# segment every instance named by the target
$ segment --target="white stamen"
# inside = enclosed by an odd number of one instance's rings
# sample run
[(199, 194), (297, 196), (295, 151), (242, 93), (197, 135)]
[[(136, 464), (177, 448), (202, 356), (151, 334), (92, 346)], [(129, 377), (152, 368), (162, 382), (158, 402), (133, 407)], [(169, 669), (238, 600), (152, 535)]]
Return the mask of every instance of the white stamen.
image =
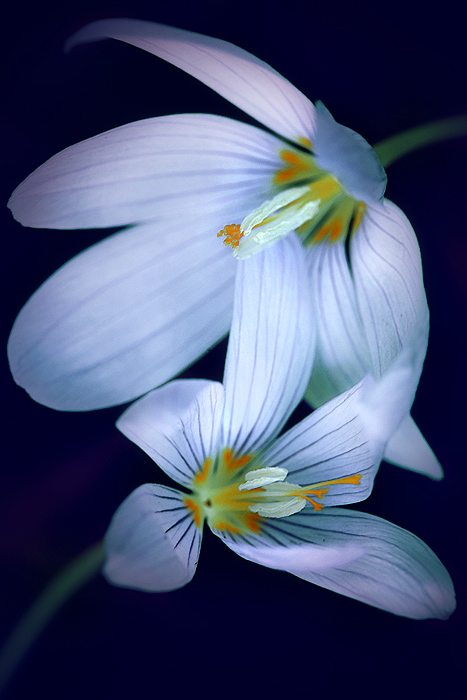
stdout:
[(249, 506), (249, 510), (259, 514), (260, 516), (276, 518), (286, 517), (302, 510), (306, 504), (306, 500), (296, 497), (292, 497), (282, 501), (260, 503), (254, 504)]
[[(280, 193), (272, 199), (265, 202), (243, 220), (240, 227), (243, 234), (239, 245), (234, 251), (234, 256), (242, 259), (247, 258), (286, 235), (314, 217), (320, 207), (321, 199), (311, 200), (301, 199), (306, 195), (310, 195), (309, 185), (300, 187), (290, 188)], [(270, 217), (271, 221), (264, 221)]]
[(245, 483), (240, 484), (238, 488), (240, 490), (249, 490), (266, 486), (278, 482), (284, 481), (288, 473), (287, 469), (276, 467), (267, 467), (265, 468), (259, 468), (246, 473), (245, 476)]

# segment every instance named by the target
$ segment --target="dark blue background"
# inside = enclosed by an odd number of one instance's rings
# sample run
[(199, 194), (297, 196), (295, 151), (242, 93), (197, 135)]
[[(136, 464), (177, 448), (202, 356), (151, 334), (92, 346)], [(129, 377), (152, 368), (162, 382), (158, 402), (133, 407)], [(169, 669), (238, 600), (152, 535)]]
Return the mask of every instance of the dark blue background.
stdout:
[[(118, 698), (190, 694), (223, 697), (226, 693), (304, 696), (460, 700), (465, 690), (465, 496), (466, 492), (465, 419), (465, 328), (467, 300), (466, 184), (467, 139), (462, 138), (417, 152), (390, 167), (387, 195), (407, 213), (419, 236), (432, 321), (429, 351), (412, 413), (446, 469), (441, 484), (383, 463), (372, 496), (359, 507), (415, 532), (435, 550), (451, 573), (458, 594), (458, 609), (449, 621), (413, 621), (393, 616), (318, 588), (285, 573), (268, 570), (237, 558), (207, 531), (195, 580), (183, 590), (156, 596), (112, 588), (99, 576), (67, 604), (30, 652), (9, 687), (6, 698)], [(98, 1), (61, 4), (15, 2), (4, 15), (3, 135), (2, 206), (15, 186), (51, 155), (75, 142), (136, 119), (178, 112), (211, 112), (249, 121), (242, 113), (194, 79), (144, 52), (110, 40), (63, 53), (64, 40), (89, 21), (110, 16), (127, 16), (163, 22), (229, 40), (266, 60), (311, 98), (322, 100), (338, 120), (360, 132), (372, 143), (414, 125), (466, 111), (465, 80), (466, 65), (461, 3), (445, 3), (433, 14), (425, 3), (305, 3), (213, 2)], [(113, 428), (121, 408), (81, 414), (59, 413), (34, 403), (11, 379), (5, 358), (2, 366), (4, 419), (0, 556), (4, 574), (0, 577), (1, 629), (5, 634), (58, 570), (102, 536), (117, 505), (140, 483), (166, 480), (148, 458)], [(23, 228), (2, 208), (6, 318), (3, 328), (4, 345), (16, 314), (37, 286), (63, 262), (101, 237), (103, 232), (39, 231)], [(189, 371), (188, 375), (221, 379), (225, 342)]]

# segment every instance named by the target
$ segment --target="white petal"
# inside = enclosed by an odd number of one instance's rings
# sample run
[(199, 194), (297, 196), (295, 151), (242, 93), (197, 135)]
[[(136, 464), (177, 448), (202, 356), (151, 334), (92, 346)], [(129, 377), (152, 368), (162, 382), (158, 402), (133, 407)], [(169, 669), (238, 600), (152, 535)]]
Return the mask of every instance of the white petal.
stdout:
[(178, 483), (186, 486), (190, 485), (194, 476), (208, 456), (213, 456), (217, 449), (224, 396), (223, 386), (219, 383), (205, 380), (177, 380), (151, 392), (131, 405), (123, 414), (117, 422), (117, 426), (123, 434), (144, 450), (166, 473)]
[(351, 247), (351, 265), (360, 312), (369, 346), (375, 376), (382, 375), (403, 349), (419, 343), (422, 335), (426, 346), (428, 331), (429, 317), (423, 282), (419, 248), (414, 232), (407, 218), (393, 203), (386, 200), (380, 205), (368, 207), (358, 229), (352, 238)]
[(238, 223), (270, 193), (273, 174), (282, 166), (278, 152), (283, 145), (278, 139), (260, 129), (229, 119), (212, 115), (184, 114), (144, 120), (116, 128), (70, 147), (54, 156), (30, 175), (12, 194), (9, 205), (15, 218), (26, 226), (69, 229), (118, 226), (158, 218), (169, 219), (201, 213), (217, 216), (214, 234), (228, 223)]
[(323, 242), (307, 247), (307, 255), (310, 277), (310, 290), (314, 307), (314, 316), (317, 328), (317, 346), (315, 360), (306, 398), (314, 407), (319, 406), (356, 384), (371, 368), (371, 360), (367, 342), (359, 314), (356, 296), (353, 282), (347, 261), (344, 244), (340, 242), (332, 243)]
[(313, 360), (315, 338), (311, 307), (311, 298), (307, 291), (309, 286), (304, 249), (295, 234), (291, 234), (271, 247), (244, 261), (239, 261), (235, 292), (234, 312), (229, 341), (224, 379), (226, 397), (223, 423), (225, 444), (242, 453), (254, 451), (278, 433), (304, 394)]
[(376, 439), (368, 429), (361, 405), (365, 382), (361, 383), (320, 407), (278, 439), (262, 456), (264, 463), (271, 467), (281, 467), (289, 470), (287, 480), (302, 485), (309, 485), (352, 476), (358, 473), (361, 477), (359, 484), (346, 483), (331, 485), (321, 501), (325, 506), (346, 504), (360, 501), (368, 497), (373, 487), (373, 481), (381, 460), (384, 443)]
[(227, 533), (222, 538), (229, 547), (244, 558), (272, 568), (282, 569), (313, 583), (395, 614), (417, 619), (432, 618), (448, 618), (455, 608), (455, 598), (452, 582), (446, 569), (429, 547), (413, 534), (375, 516), (350, 510), (329, 508), (318, 514), (307, 508), (285, 519), (262, 521), (262, 533), (236, 541), (234, 535)]
[(182, 494), (175, 490), (158, 485), (146, 484), (138, 488), (123, 502), (114, 515), (104, 540), (106, 558), (103, 571), (107, 579), (112, 583), (119, 586), (155, 592), (175, 590), (185, 585), (192, 579), (196, 569), (201, 542), (201, 531), (196, 527), (192, 515), (183, 502)]
[(30, 299), (17, 318), (9, 340), (9, 358), (14, 379), (39, 402), (60, 410), (90, 410), (129, 401), (170, 379), (190, 364), (227, 333), (231, 320), (235, 263), (229, 250), (220, 242), (208, 221), (200, 222), (195, 219), (182, 225), (150, 223), (133, 228), (106, 239), (73, 259), (49, 278)]
[(114, 38), (139, 47), (173, 64), (201, 81), (272, 130), (289, 139), (296, 140), (300, 137), (313, 138), (314, 106), (300, 91), (267, 64), (246, 51), (228, 42), (199, 34), (150, 22), (128, 19), (111, 19), (94, 22), (76, 33), (67, 43), (67, 49), (77, 44), (106, 38)]
[(320, 101), (316, 103), (316, 134), (313, 144), (313, 149), (317, 156), (316, 161), (321, 168), (337, 176), (344, 185), (347, 191), (356, 199), (369, 203), (377, 201), (383, 197), (386, 186), (387, 178), (383, 167), (375, 151), (364, 138), (352, 130), (336, 122), (330, 113)]
[(407, 415), (387, 443), (384, 454), (384, 459), (389, 462), (427, 475), (435, 479), (439, 479), (443, 478), (443, 470), (436, 457), (424, 438), (410, 415)]

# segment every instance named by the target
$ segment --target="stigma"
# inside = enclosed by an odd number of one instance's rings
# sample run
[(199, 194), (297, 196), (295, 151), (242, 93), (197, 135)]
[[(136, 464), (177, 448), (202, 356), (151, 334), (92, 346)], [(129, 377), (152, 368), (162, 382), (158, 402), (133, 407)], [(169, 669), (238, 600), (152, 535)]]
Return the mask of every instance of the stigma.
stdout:
[(361, 223), (366, 207), (364, 202), (354, 199), (347, 191), (338, 177), (320, 168), (315, 162), (310, 145), (306, 144), (306, 150), (282, 149), (279, 155), (284, 164), (273, 176), (273, 186), (280, 191), (273, 197), (267, 200), (245, 217), (241, 223), (227, 224), (216, 236), (224, 236), (224, 244), (232, 248), (234, 256), (240, 259), (247, 258), (259, 252), (293, 231), (297, 232), (306, 247), (324, 241), (332, 244), (354, 233)]

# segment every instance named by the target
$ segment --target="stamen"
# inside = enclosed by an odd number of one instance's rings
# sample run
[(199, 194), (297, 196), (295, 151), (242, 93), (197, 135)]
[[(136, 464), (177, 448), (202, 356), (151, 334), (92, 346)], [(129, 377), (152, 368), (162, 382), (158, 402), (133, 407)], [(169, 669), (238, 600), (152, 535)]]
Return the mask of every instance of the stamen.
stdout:
[(259, 468), (251, 471), (245, 474), (245, 483), (239, 485), (238, 487), (239, 491), (246, 489), (250, 491), (259, 487), (263, 487), (279, 481), (284, 481), (288, 473), (286, 469), (278, 467), (271, 467), (269, 468)]
[(225, 226), (222, 230), (217, 233), (217, 237), (224, 235), (225, 237), (223, 243), (228, 246), (232, 247), (232, 249), (238, 247), (240, 239), (244, 234), (241, 232), (239, 224), (231, 224)]

